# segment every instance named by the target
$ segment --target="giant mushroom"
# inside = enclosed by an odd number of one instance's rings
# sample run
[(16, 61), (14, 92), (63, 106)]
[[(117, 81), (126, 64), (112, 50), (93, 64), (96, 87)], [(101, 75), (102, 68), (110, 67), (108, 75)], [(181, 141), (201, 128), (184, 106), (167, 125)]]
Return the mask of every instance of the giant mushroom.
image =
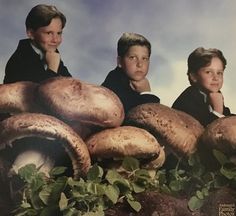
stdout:
[(227, 154), (235, 154), (236, 152), (236, 116), (230, 116), (228, 117), (220, 118), (214, 121), (206, 127), (205, 131), (202, 135), (201, 140), (205, 145), (209, 145), (213, 148), (215, 148)]
[[(207, 126), (204, 132), (201, 137), (201, 147), (208, 151), (212, 151), (213, 149), (217, 149), (225, 154), (230, 158), (234, 160), (236, 159), (236, 116), (227, 116), (229, 117), (225, 117), (217, 119), (208, 125)], [(205, 157), (209, 157), (209, 154), (208, 156)]]
[(153, 135), (147, 131), (143, 129), (137, 127), (131, 126), (121, 126), (116, 128), (106, 129), (94, 134), (87, 139), (86, 142), (92, 159), (98, 159), (102, 160), (107, 159), (122, 159), (128, 156), (137, 158), (143, 162), (142, 166), (147, 168), (154, 169), (158, 168), (162, 166), (165, 160), (165, 155), (163, 149)]
[(5, 113), (16, 114), (24, 112), (43, 112), (43, 110), (41, 106), (37, 103), (36, 96), (37, 98), (36, 93), (38, 85), (39, 84), (28, 81), (19, 81), (19, 82), (7, 84), (0, 84), (0, 113)]
[(164, 105), (155, 103), (146, 103), (138, 106), (130, 110), (126, 117), (125, 122), (126, 125), (131, 125), (143, 128), (147, 130), (155, 136), (160, 143), (171, 150), (175, 154), (179, 156), (187, 156), (193, 154), (197, 150), (197, 146), (199, 138), (203, 131), (203, 126), (196, 120), (192, 117), (185, 113), (173, 109)]
[(86, 145), (77, 133), (75, 133), (73, 129), (63, 122), (55, 117), (43, 114), (29, 113), (23, 113), (16, 115), (12, 116), (4, 120), (0, 124), (0, 150), (4, 150), (8, 146), (15, 145), (19, 145), (19, 143), (15, 144), (14, 140), (15, 141), (27, 137), (39, 137), (45, 139), (60, 141), (71, 159), (74, 173), (74, 177), (77, 178), (81, 176), (85, 176), (88, 171), (90, 167), (91, 162), (89, 153)]
[(80, 81), (80, 80), (72, 78), (60, 77), (49, 79), (42, 83), (40, 85), (38, 89), (38, 95), (41, 102), (48, 111), (53, 115), (66, 122), (74, 128), (78, 129), (79, 133), (82, 137), (88, 136), (89, 132), (86, 131), (87, 134), (83, 134), (85, 128), (89, 128), (94, 126), (101, 128), (107, 128), (116, 127), (121, 125), (124, 119), (124, 111), (123, 106), (117, 95), (116, 95), (110, 90), (104, 87)]

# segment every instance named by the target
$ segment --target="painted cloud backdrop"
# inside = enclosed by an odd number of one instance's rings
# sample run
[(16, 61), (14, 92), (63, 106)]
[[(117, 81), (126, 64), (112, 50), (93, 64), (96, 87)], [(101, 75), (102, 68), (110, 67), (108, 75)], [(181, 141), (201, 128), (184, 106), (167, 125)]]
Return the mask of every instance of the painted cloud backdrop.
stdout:
[(59, 49), (61, 53), (63, 60), (74, 77), (95, 84), (101, 84), (108, 72), (116, 66), (116, 45), (117, 41), (123, 32), (136, 32), (144, 35), (152, 42), (152, 51), (150, 71), (148, 76), (150, 80), (153, 92), (157, 94), (161, 99), (161, 103), (167, 105), (171, 106), (176, 97), (189, 85), (186, 74), (187, 69), (186, 60), (189, 54), (196, 48), (200, 46), (207, 48), (217, 48), (222, 50), (228, 62), (225, 72), (225, 79), (222, 91), (224, 95), (226, 106), (230, 107), (232, 112), (236, 113), (236, 100), (234, 95), (236, 91), (236, 64), (235, 60), (236, 52), (236, 45), (235, 41), (236, 35), (236, 1), (232, 0), (146, 0), (58, 0), (51, 1), (20, 0), (0, 0), (0, 27), (1, 31), (0, 38), (1, 49), (0, 54), (0, 80), (3, 81), (5, 64), (10, 56), (16, 48), (19, 40), (26, 37), (24, 24), (26, 16), (30, 9), (37, 4), (41, 3), (52, 4), (56, 5), (67, 17), (67, 23), (63, 35), (63, 42)]

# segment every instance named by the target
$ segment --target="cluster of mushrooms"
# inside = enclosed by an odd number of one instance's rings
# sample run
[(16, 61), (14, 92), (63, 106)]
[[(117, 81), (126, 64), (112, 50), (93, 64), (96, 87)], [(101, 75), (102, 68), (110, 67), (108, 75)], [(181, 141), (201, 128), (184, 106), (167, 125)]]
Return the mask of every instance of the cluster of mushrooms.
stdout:
[[(64, 150), (71, 160), (73, 171), (73, 176), (76, 178), (86, 175), (92, 163), (97, 160), (105, 160), (115, 158), (123, 159), (126, 156), (131, 156), (143, 160), (142, 166), (148, 169), (157, 169), (163, 165), (167, 154), (172, 153), (180, 157), (192, 155), (197, 149), (199, 142), (222, 151), (233, 156), (236, 151), (236, 116), (220, 118), (205, 128), (196, 120), (187, 114), (173, 109), (164, 105), (151, 103), (140, 105), (134, 108), (125, 116), (122, 104), (117, 96), (110, 90), (101, 86), (90, 84), (77, 79), (71, 78), (60, 77), (50, 79), (38, 84), (30, 82), (21, 82), (0, 85), (0, 113), (11, 113), (9, 117), (0, 122), (0, 153), (7, 148), (13, 148), (17, 145), (24, 145), (19, 140), (29, 137), (56, 141), (49, 144), (52, 145), (57, 142), (62, 144)], [(15, 159), (14, 163), (19, 164), (19, 160), (27, 160), (28, 154), (23, 154)], [(54, 152), (57, 152), (57, 145), (53, 146)], [(41, 144), (35, 141), (35, 146)]]

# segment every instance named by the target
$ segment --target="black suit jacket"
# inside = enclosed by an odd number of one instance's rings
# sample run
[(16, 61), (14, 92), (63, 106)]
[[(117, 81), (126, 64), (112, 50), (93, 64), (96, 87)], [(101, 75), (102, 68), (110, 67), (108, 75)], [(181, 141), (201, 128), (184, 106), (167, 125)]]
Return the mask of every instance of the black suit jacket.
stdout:
[(156, 96), (151, 94), (145, 94), (141, 95), (141, 94), (133, 90), (130, 86), (129, 79), (125, 73), (120, 67), (116, 67), (114, 70), (110, 71), (105, 80), (102, 84), (102, 86), (106, 87), (113, 91), (120, 99), (123, 104), (125, 112), (126, 113), (132, 108), (138, 105), (146, 103), (159, 103), (160, 99)]
[(41, 60), (39, 55), (34, 51), (30, 43), (30, 39), (23, 39), (25, 40), (20, 40), (18, 46), (16, 50), (13, 54), (8, 61), (6, 65), (5, 72), (4, 83), (11, 83), (19, 81), (30, 81), (38, 83), (49, 78), (59, 76), (71, 76), (67, 69), (64, 65), (62, 61), (60, 61), (60, 66), (59, 64), (58, 72), (56, 73), (49, 69), (45, 70), (43, 61)]
[[(195, 118), (204, 126), (205, 126), (213, 121), (219, 117), (213, 114), (215, 113), (210, 112), (209, 109), (208, 105), (204, 100), (204, 95), (202, 95), (197, 87), (193, 86), (190, 86), (184, 90), (181, 94), (175, 101), (172, 106), (172, 108), (183, 111), (189, 114)], [(224, 110), (223, 113), (226, 117), (227, 116), (231, 115), (229, 108), (228, 108), (224, 106)]]

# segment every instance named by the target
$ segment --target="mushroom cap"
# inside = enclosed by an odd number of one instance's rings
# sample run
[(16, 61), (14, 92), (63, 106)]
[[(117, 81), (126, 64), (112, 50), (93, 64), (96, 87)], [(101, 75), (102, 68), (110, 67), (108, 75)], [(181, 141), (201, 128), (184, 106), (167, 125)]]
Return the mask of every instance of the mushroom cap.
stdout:
[[(109, 158), (123, 158), (127, 156), (135, 157), (137, 158), (154, 160), (159, 156), (161, 148), (159, 144), (153, 135), (152, 135), (147, 131), (143, 129), (131, 126), (122, 126), (117, 128), (107, 129), (103, 130), (89, 137), (86, 141), (91, 157), (94, 158), (104, 159)], [(160, 165), (160, 161), (158, 161), (158, 165)], [(155, 166), (155, 163), (152, 164)]]
[(157, 169), (163, 166), (164, 163), (166, 159), (166, 154), (164, 150), (164, 147), (160, 147), (160, 151), (158, 157), (155, 159), (144, 165), (143, 167), (147, 169)]
[(203, 132), (204, 131), (204, 127), (200, 124), (200, 122), (190, 115), (182, 111), (176, 110), (175, 110), (184, 123), (187, 128), (188, 126), (188, 129), (192, 131), (192, 132), (196, 137), (200, 138), (200, 136)]
[(0, 113), (11, 113), (32, 112), (42, 112), (42, 108), (38, 103), (37, 105), (36, 94), (35, 92), (39, 84), (28, 81), (22, 81), (20, 82), (13, 83), (7, 84), (0, 84)]
[(77, 121), (82, 122), (93, 125), (97, 125), (103, 127), (113, 127), (120, 126), (124, 119), (124, 111), (123, 106), (121, 102), (118, 97), (110, 90), (104, 87), (86, 83), (76, 79), (64, 77), (58, 77), (49, 79), (41, 84), (38, 90), (40, 101), (48, 108), (51, 113), (59, 118), (64, 120), (67, 122), (73, 122)]
[(236, 151), (236, 116), (230, 116), (221, 118), (215, 120), (207, 126), (204, 132), (201, 137), (201, 142), (202, 140), (203, 145), (207, 145), (209, 147), (213, 149), (217, 149), (229, 155), (235, 155)]
[(71, 159), (73, 167), (75, 179), (81, 175), (84, 176), (88, 171), (90, 167), (91, 162), (89, 153), (86, 145), (83, 141), (78, 134), (75, 133), (73, 129), (66, 124), (52, 116), (47, 115), (43, 114), (29, 113), (23, 113), (16, 115), (12, 116), (7, 119), (3, 120), (0, 124), (0, 150), (5, 149), (6, 145), (11, 145), (15, 140), (27, 137), (38, 137), (48, 139), (54, 139), (58, 140), (62, 142), (66, 151)]
[(138, 106), (130, 110), (127, 115), (125, 121), (125, 125), (132, 125), (146, 129), (156, 137), (159, 143), (163, 143), (168, 147), (176, 154), (181, 156), (184, 155), (189, 155), (195, 152), (198, 140), (203, 131), (203, 128), (199, 122), (189, 115), (173, 109), (167, 106), (161, 104), (153, 103), (146, 103)]

